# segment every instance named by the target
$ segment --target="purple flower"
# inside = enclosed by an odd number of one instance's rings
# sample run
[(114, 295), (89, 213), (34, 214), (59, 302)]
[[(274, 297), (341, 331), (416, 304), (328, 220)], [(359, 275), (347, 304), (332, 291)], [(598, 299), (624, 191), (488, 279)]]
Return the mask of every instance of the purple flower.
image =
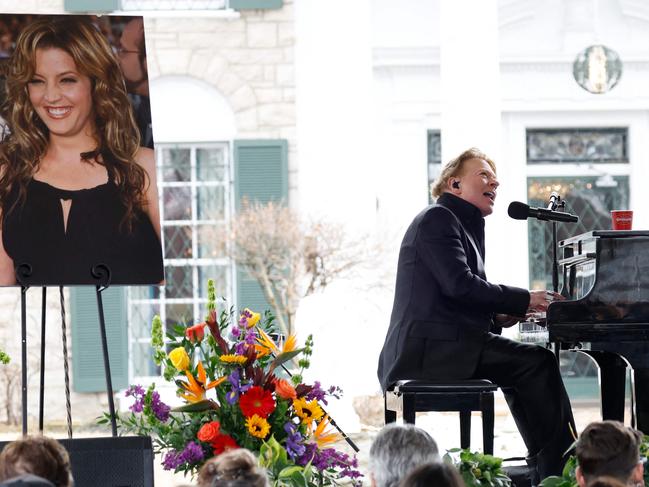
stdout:
[(238, 355), (245, 355), (248, 347), (247, 343), (243, 342), (239, 342), (235, 344), (235, 353)]
[(166, 453), (162, 463), (164, 470), (174, 470), (180, 466), (183, 462), (181, 455), (178, 451), (174, 450), (170, 450), (170, 451)]
[(304, 466), (306, 465), (314, 459), (314, 456), (317, 450), (317, 443), (308, 443), (304, 445), (305, 447), (305, 452), (298, 458), (295, 461), (297, 465)]
[(284, 426), (284, 429), (288, 435), (286, 439), (286, 449), (288, 454), (294, 461), (306, 453), (306, 448), (303, 443), (303, 438), (301, 434), (297, 431), (296, 425), (291, 422), (287, 422)]
[(145, 398), (145, 391), (142, 386), (139, 385), (135, 386), (131, 386), (125, 393), (125, 397), (132, 397), (136, 400), (129, 408), (132, 412), (136, 413), (140, 413), (143, 411)]
[(257, 336), (254, 330), (249, 330), (246, 334), (245, 339), (245, 343), (249, 345), (253, 345), (255, 344), (257, 340)]
[(328, 404), (325, 398), (325, 391), (322, 390), (321, 385), (319, 381), (315, 381), (313, 385), (311, 390), (306, 394), (306, 399), (309, 401), (315, 399), (322, 402), (326, 405)]
[(239, 337), (241, 334), (241, 329), (240, 327), (235, 325), (235, 326), (232, 327), (231, 333), (234, 338), (239, 338)]
[(240, 394), (247, 391), (250, 387), (250, 385), (246, 385), (242, 386), (240, 382), (240, 369), (237, 368), (232, 371), (227, 380), (231, 383), (232, 389), (226, 395), (226, 399), (228, 403), (232, 405), (236, 403), (238, 399)]
[(165, 422), (168, 420), (171, 408), (160, 400), (159, 392), (153, 390), (151, 398), (151, 408), (154, 414), (159, 421)]
[(195, 442), (190, 442), (185, 447), (181, 453), (176, 450), (170, 450), (165, 456), (162, 463), (165, 470), (175, 470), (182, 465), (186, 463), (189, 464), (196, 464), (204, 458), (204, 453), (200, 445)]
[(204, 458), (204, 453), (201, 446), (195, 442), (189, 442), (186, 446), (180, 456), (182, 457), (183, 461), (190, 464), (194, 464), (200, 461)]
[(348, 477), (353, 480), (362, 477), (362, 474), (357, 470), (358, 466), (358, 461), (356, 457), (351, 457), (344, 453), (338, 451), (332, 448), (317, 451), (315, 451), (312, 464), (319, 470), (323, 471), (329, 469), (340, 469), (340, 477)]

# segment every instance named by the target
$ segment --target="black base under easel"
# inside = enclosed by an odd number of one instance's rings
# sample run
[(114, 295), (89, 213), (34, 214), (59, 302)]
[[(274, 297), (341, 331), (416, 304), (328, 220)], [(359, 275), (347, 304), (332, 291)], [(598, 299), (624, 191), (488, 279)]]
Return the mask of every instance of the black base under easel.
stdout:
[[(117, 428), (109, 357), (102, 294), (110, 286), (111, 274), (109, 267), (103, 264), (98, 264), (91, 269), (91, 275), (95, 283), (96, 293), (104, 366), (111, 423), (112, 436), (117, 437)], [(16, 267), (16, 278), (21, 287), (21, 352), (22, 362), (21, 366), (22, 396), (22, 431), (25, 436), (28, 432), (27, 373), (27, 315), (26, 310), (27, 292), (30, 286), (30, 278), (32, 274), (32, 267), (28, 264), (22, 264)], [(46, 287), (42, 287), (41, 343), (40, 395), (39, 408), (39, 432), (43, 432), (44, 404), (45, 341), (46, 317)], [(63, 338), (64, 364), (66, 380), (66, 402), (68, 429), (68, 438), (72, 437), (69, 383), (65, 310), (63, 296), (63, 286), (60, 285)]]

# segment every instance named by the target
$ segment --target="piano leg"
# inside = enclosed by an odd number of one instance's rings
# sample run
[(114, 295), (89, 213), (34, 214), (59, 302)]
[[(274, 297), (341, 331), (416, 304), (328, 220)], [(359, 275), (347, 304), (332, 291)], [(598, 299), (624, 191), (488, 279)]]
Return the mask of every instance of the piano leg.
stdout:
[(582, 352), (586, 353), (594, 359), (599, 367), (600, 388), (601, 396), (601, 408), (602, 418), (624, 422), (625, 394), (626, 368), (627, 362), (618, 355), (609, 352), (588, 350)]
[(635, 404), (636, 420), (636, 428), (643, 432), (645, 434), (649, 434), (649, 369), (638, 368), (633, 370), (633, 383)]

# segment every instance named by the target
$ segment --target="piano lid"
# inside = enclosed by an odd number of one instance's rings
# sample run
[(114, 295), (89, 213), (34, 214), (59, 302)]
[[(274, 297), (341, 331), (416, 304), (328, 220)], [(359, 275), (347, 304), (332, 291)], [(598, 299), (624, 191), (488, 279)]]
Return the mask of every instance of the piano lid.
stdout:
[[(564, 286), (562, 293), (568, 300), (551, 303), (547, 311), (547, 322), (552, 331), (552, 324), (590, 324), (595, 325), (643, 323), (649, 323), (649, 231), (624, 231), (596, 230), (561, 241), (561, 246), (564, 252), (564, 257), (561, 262), (563, 268)], [(585, 282), (590, 281), (591, 285), (579, 286), (579, 278)]]
[(649, 230), (595, 230), (588, 232), (559, 241), (559, 247), (563, 247), (581, 241), (591, 239), (596, 237), (611, 238), (645, 237), (649, 237)]

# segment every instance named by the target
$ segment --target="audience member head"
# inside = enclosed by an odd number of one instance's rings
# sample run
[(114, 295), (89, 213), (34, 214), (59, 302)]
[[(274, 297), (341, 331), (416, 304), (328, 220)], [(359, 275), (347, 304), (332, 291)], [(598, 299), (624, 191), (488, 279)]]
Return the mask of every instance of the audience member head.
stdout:
[(0, 487), (56, 487), (53, 483), (47, 480), (37, 476), (29, 474), (25, 474), (5, 481), (0, 483)]
[(413, 425), (407, 424), (400, 425), (394, 424), (389, 424), (381, 430), (372, 443), (369, 456), (371, 482), (373, 487), (395, 487), (412, 470), (421, 464), (440, 461), (437, 444), (429, 434)]
[(32, 474), (48, 480), (58, 487), (72, 487), (73, 483), (69, 456), (66, 450), (59, 442), (54, 439), (42, 436), (26, 436), (7, 445), (0, 454), (0, 482), (25, 474)]
[(441, 462), (434, 462), (421, 465), (410, 472), (399, 485), (401, 487), (465, 487), (464, 481), (455, 467), (451, 465)]
[(602, 421), (590, 423), (581, 434), (577, 443), (576, 450), (578, 465), (576, 472), (576, 477), (580, 487), (590, 486), (599, 477), (612, 477), (625, 484), (632, 485), (643, 481), (643, 466), (640, 460), (639, 449), (642, 439), (641, 433), (616, 421)]
[(133, 94), (149, 96), (148, 76), (146, 60), (145, 39), (143, 20), (140, 16), (129, 21), (124, 27), (119, 41), (120, 45), (118, 49), (118, 59), (125, 79), (128, 92)]
[(597, 477), (588, 484), (588, 487), (627, 487), (627, 484), (613, 477), (607, 476), (603, 476), (601, 477)]
[(241, 449), (230, 450), (208, 460), (199, 471), (198, 478), (198, 487), (268, 487), (268, 480), (265, 471), (259, 467), (256, 457), (249, 450)]

